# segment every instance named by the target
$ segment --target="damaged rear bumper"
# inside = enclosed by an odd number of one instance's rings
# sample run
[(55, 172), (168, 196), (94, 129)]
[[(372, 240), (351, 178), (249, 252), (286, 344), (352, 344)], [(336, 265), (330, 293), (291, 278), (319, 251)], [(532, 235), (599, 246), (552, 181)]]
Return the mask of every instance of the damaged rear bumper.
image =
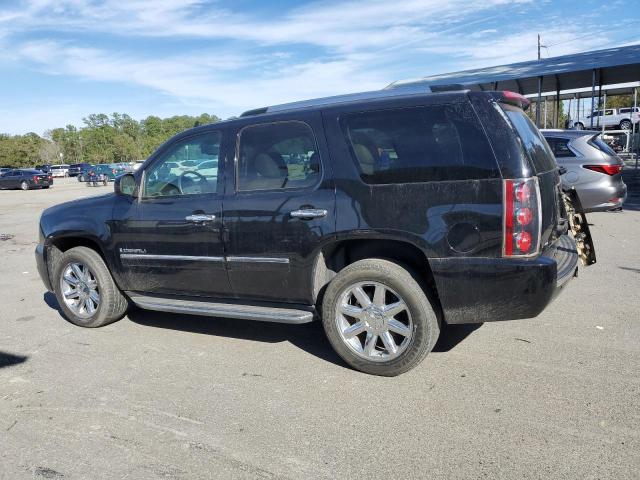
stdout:
[(436, 284), (445, 319), (448, 324), (473, 323), (530, 318), (537, 316), (562, 290), (573, 277), (577, 275), (578, 255), (575, 242), (569, 235), (563, 235), (537, 258), (529, 259), (483, 258), (461, 258), (429, 259)]

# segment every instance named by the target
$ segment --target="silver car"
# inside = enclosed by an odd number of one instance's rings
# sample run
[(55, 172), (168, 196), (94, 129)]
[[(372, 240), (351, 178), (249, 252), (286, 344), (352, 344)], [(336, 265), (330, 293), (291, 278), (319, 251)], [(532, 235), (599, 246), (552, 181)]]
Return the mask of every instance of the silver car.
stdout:
[(541, 130), (548, 143), (555, 155), (558, 165), (565, 168), (566, 172), (561, 176), (564, 188), (575, 188), (585, 212), (616, 210), (621, 208), (627, 194), (627, 188), (622, 179), (621, 174), (624, 164), (611, 147), (605, 143), (601, 136), (601, 132), (582, 130)]

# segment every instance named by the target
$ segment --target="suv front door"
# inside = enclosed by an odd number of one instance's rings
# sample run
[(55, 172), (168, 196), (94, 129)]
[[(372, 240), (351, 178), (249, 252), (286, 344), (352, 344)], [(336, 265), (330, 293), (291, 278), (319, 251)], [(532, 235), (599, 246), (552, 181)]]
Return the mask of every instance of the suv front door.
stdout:
[(289, 115), (286, 121), (254, 122), (236, 131), (235, 176), (227, 176), (227, 191), (231, 193), (225, 197), (224, 222), (228, 234), (227, 251), (227, 267), (233, 294), (244, 300), (284, 302), (312, 304), (314, 260), (321, 246), (335, 231), (335, 189), (329, 173), (328, 153), (325, 142), (319, 113), (301, 113), (294, 117)]
[(116, 222), (115, 253), (119, 261), (121, 275), (128, 290), (149, 293), (222, 297), (229, 296), (230, 290), (225, 264), (221, 229), (222, 223), (223, 161), (218, 162), (224, 135), (222, 130), (213, 130), (178, 139), (163, 149), (139, 176), (139, 199), (132, 201), (129, 208), (122, 202), (115, 215), (121, 218)]

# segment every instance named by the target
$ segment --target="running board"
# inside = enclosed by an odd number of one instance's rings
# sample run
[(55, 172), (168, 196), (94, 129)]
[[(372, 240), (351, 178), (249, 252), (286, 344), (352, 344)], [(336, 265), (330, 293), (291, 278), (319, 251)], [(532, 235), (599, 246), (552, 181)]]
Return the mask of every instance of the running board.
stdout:
[(188, 300), (150, 296), (130, 292), (126, 292), (128, 296), (135, 305), (143, 309), (165, 312), (198, 315), (226, 318), (240, 319), (281, 323), (296, 324), (308, 323), (313, 321), (313, 312), (298, 309), (219, 303), (197, 300)]

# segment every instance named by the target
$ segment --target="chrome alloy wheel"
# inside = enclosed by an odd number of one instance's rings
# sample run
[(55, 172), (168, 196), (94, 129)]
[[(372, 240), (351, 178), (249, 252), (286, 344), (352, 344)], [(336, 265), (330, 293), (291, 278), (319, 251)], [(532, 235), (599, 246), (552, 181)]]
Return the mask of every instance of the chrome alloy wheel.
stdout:
[(393, 290), (382, 283), (371, 281), (358, 283), (350, 286), (339, 297), (335, 310), (335, 320), (340, 336), (347, 346), (357, 355), (367, 360), (380, 362), (392, 360), (402, 354), (408, 347), (413, 334), (413, 324), (408, 307), (402, 298)]
[(96, 277), (87, 266), (80, 263), (70, 263), (65, 268), (60, 279), (60, 289), (65, 303), (74, 314), (81, 318), (87, 319), (92, 317), (98, 309), (100, 302), (100, 296), (98, 284)]

